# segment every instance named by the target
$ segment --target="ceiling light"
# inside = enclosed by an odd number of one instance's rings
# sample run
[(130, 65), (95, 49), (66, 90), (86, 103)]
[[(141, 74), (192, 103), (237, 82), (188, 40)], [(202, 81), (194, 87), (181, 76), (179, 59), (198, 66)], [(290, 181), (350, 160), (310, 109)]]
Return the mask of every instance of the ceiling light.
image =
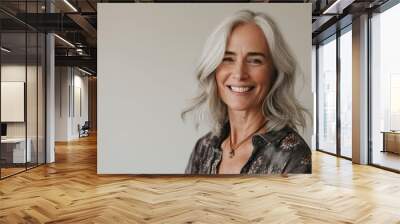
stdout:
[(357, 1), (355, 0), (335, 0), (329, 7), (324, 10), (322, 14), (327, 15), (331, 14), (335, 15), (342, 14), (344, 9), (345, 9), (355, 2)]
[(78, 54), (79, 55), (83, 55), (83, 49), (79, 48), (77, 48), (76, 51)]
[(78, 71), (79, 70), (84, 73), (90, 75), (90, 76), (94, 75), (89, 72), (78, 67)]
[(334, 8), (337, 7), (337, 6), (341, 0), (337, 0), (326, 9), (324, 11), (322, 14), (325, 14), (332, 13), (332, 12), (331, 13), (332, 9), (334, 9), (336, 10), (333, 10), (335, 12), (333, 13), (339, 14), (337, 13), (337, 9)]
[(64, 0), (64, 1), (74, 12), (78, 12), (78, 10), (69, 2), (67, 1), (69, 0)]
[(75, 48), (75, 45), (74, 45), (65, 39), (60, 36), (56, 34), (54, 34), (55, 36), (56, 37), (68, 45), (74, 48)]
[(1, 51), (3, 51), (7, 53), (10, 53), (12, 51), (4, 47), (1, 47)]

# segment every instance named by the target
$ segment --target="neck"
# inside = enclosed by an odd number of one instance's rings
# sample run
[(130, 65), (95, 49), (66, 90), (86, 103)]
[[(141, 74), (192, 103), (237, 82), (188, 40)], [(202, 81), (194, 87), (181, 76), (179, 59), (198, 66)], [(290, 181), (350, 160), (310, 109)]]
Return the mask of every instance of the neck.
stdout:
[[(256, 112), (248, 111), (238, 111), (228, 110), (229, 121), (230, 125), (230, 132), (232, 143), (235, 144), (241, 141), (261, 127), (259, 126), (267, 121), (266, 120), (262, 113), (258, 109)], [(260, 132), (266, 129), (265, 128), (261, 128), (259, 132)]]

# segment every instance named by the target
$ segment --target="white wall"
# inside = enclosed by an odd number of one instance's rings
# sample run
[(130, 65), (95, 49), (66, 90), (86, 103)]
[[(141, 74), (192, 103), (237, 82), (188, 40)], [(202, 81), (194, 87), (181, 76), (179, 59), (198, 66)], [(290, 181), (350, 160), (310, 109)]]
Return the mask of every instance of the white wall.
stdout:
[[(83, 73), (79, 72), (80, 71), (75, 70), (74, 81), (73, 86), (74, 84), (74, 91), (75, 96), (73, 96), (74, 100), (74, 108), (71, 110), (73, 111), (72, 116), (72, 128), (71, 132), (72, 138), (77, 138), (79, 137), (79, 133), (77, 128), (78, 124), (83, 125), (85, 121), (88, 121), (88, 77), (86, 76), (82, 76)], [(81, 111), (80, 112), (79, 107), (81, 107)], [(80, 92), (79, 94), (78, 92), (79, 90)], [(79, 96), (80, 93), (80, 97)]]
[(69, 101), (68, 88), (69, 82), (68, 67), (56, 67), (55, 70), (55, 141), (68, 141), (68, 118), (69, 114), (68, 110), (69, 106), (68, 99)]
[[(296, 83), (296, 94), (304, 106), (313, 112), (313, 99), (311, 88), (311, 4), (151, 4), (108, 4), (98, 4), (98, 158), (98, 174), (117, 173), (147, 174), (152, 173), (183, 173), (185, 167), (196, 140), (208, 130), (207, 125), (197, 133), (190, 122), (183, 123), (179, 114), (187, 104), (187, 100), (194, 96), (196, 88), (194, 73), (196, 64), (207, 36), (223, 18), (241, 9), (251, 9), (265, 12), (276, 21), (299, 64), (304, 77)], [(303, 134), (306, 141), (311, 145), (312, 126), (311, 121)]]
[[(67, 141), (79, 138), (78, 128), (78, 124), (83, 125), (84, 122), (88, 120), (88, 77), (82, 75), (84, 74), (75, 68), (69, 67), (56, 67), (55, 88), (55, 141)], [(81, 96), (80, 98), (82, 107), (82, 112), (81, 114), (75, 104), (79, 104), (77, 96), (79, 88)]]

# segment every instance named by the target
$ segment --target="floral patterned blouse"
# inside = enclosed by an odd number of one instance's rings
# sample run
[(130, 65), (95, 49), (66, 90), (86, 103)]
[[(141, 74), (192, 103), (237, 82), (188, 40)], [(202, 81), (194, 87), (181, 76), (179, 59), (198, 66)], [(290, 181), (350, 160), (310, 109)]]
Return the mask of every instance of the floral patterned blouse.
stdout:
[[(278, 131), (272, 131), (261, 134), (255, 134), (252, 138), (253, 152), (246, 164), (242, 168), (240, 174), (272, 174), (295, 173), (303, 173), (310, 174), (312, 165), (311, 162), (311, 151), (309, 147), (302, 137), (293, 129), (288, 126)], [(228, 138), (229, 132), (229, 124), (222, 130), (220, 136), (214, 135), (210, 132), (198, 140), (190, 156), (185, 172), (187, 174), (217, 174), (219, 165), (222, 159), (222, 152), (221, 145), (224, 139)]]

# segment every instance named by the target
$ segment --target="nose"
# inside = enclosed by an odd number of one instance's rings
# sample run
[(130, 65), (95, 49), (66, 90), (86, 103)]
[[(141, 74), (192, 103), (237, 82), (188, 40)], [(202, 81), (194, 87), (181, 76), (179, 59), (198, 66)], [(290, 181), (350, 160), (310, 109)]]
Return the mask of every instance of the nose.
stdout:
[(238, 60), (235, 64), (233, 68), (232, 74), (234, 78), (236, 78), (238, 80), (242, 80), (247, 78), (248, 76), (247, 72), (246, 65), (242, 60)]

